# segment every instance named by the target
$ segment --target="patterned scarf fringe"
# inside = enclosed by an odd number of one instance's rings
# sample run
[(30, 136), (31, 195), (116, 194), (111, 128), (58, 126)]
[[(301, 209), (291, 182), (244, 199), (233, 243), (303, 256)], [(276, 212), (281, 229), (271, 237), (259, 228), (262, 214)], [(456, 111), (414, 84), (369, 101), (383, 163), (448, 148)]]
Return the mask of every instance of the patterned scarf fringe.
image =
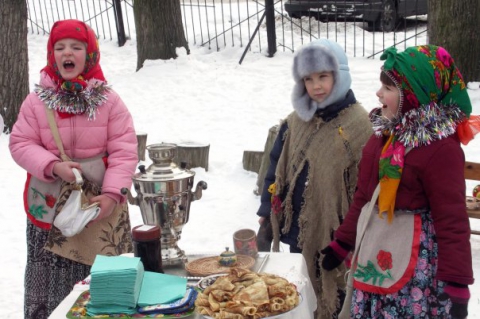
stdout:
[(466, 115), (462, 112), (458, 106), (454, 104), (441, 104), (431, 103), (412, 110), (407, 113), (402, 117), (389, 120), (381, 115), (381, 109), (374, 110), (371, 114), (371, 119), (375, 136), (379, 136), (394, 134), (405, 147), (416, 147), (428, 145), (433, 141), (442, 139), (454, 134), (459, 123), (466, 119)]
[(35, 85), (35, 93), (37, 93), (40, 100), (46, 104), (48, 108), (59, 112), (71, 114), (81, 114), (86, 113), (89, 120), (95, 120), (97, 108), (107, 101), (107, 93), (112, 88), (103, 82), (96, 82), (92, 85), (90, 85), (83, 90), (79, 92), (63, 90), (64, 89), (45, 88), (39, 85)]

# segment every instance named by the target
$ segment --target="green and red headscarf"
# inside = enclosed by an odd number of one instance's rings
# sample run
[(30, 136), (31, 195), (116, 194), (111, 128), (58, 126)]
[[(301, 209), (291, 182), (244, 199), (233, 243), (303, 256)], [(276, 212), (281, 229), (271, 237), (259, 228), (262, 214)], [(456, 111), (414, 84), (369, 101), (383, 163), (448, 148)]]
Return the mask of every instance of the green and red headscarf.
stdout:
[[(41, 70), (45, 72), (60, 86), (64, 89), (74, 91), (80, 91), (87, 86), (85, 80), (95, 79), (105, 81), (103, 73), (99, 63), (100, 57), (99, 45), (94, 31), (88, 25), (83, 22), (78, 20), (70, 19), (55, 22), (51, 30), (50, 36), (47, 45), (47, 66)], [(87, 52), (85, 68), (81, 74), (75, 79), (66, 82), (61, 76), (56, 63), (54, 53), (54, 46), (57, 41), (67, 38), (75, 39), (87, 43)]]
[(382, 70), (395, 84), (400, 91), (400, 108), (396, 116), (390, 123), (379, 117), (372, 118), (375, 133), (379, 136), (388, 135), (389, 137), (383, 148), (380, 160), (380, 181), (379, 210), (381, 215), (386, 212), (390, 222), (393, 217), (396, 195), (403, 169), (405, 152), (407, 148), (417, 148), (457, 133), (464, 144), (468, 143), (476, 132), (472, 128), (469, 119), (472, 107), (463, 78), (450, 55), (444, 48), (432, 45), (423, 45), (408, 48), (399, 54), (396, 48), (392, 47), (386, 50), (380, 60), (385, 60)]

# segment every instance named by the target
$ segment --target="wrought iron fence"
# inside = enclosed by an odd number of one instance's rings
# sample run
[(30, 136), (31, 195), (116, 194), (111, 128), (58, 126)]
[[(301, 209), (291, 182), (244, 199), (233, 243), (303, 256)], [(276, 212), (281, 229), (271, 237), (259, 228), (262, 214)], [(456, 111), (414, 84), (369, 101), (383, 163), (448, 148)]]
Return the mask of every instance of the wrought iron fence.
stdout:
[[(190, 46), (202, 46), (212, 50), (220, 50), (234, 46), (244, 47), (246, 52), (266, 52), (269, 44), (267, 32), (273, 32), (275, 39), (275, 49), (282, 51), (294, 51), (303, 44), (321, 37), (335, 39), (350, 56), (374, 57), (388, 47), (393, 45), (406, 47), (427, 42), (426, 35), (427, 27), (426, 16), (413, 16), (396, 20), (395, 32), (376, 31), (375, 22), (366, 21), (364, 17), (331, 12), (326, 16), (317, 8), (294, 14), (285, 10), (286, 0), (179, 0), (182, 8), (182, 20), (186, 38)], [(135, 25), (133, 15), (133, 0), (28, 0), (28, 27), (30, 32), (47, 35), (54, 22), (63, 19), (76, 19), (83, 20), (94, 28), (98, 37), (108, 40), (118, 40), (120, 46), (127, 39), (135, 38)], [(265, 3), (271, 3), (274, 14), (274, 23), (267, 28), (268, 23), (264, 19), (266, 10)], [(364, 1), (358, 0), (348, 1), (340, 0), (332, 0), (334, 4), (359, 3)], [(295, 0), (307, 2), (311, 0)], [(411, 0), (416, 2), (426, 0)]]
[(123, 34), (127, 38), (131, 38), (131, 31), (134, 30), (133, 9), (133, 0), (27, 0), (28, 22), (28, 29), (33, 34), (39, 34), (48, 35), (52, 26), (55, 21), (66, 19), (76, 19), (84, 21), (88, 24), (95, 30), (98, 37), (109, 40), (118, 40), (120, 45), (123, 45), (121, 38)]

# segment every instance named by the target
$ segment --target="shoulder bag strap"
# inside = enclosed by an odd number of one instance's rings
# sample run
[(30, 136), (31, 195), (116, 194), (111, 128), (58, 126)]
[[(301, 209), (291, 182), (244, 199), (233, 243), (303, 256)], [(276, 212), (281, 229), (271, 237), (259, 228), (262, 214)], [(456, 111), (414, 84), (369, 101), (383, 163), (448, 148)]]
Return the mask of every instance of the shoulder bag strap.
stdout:
[[(369, 218), (371, 214), (378, 198), (380, 190), (380, 183), (378, 183), (376, 188), (372, 196), (372, 198), (369, 204), (367, 212)], [(360, 233), (358, 248), (359, 248), (364, 236), (368, 223), (365, 223), (363, 228), (361, 229), (359, 233)], [(355, 249), (352, 259), (352, 261), (355, 261), (359, 249)], [(407, 147), (404, 154), (404, 157), (411, 151), (412, 147)]]
[(58, 149), (59, 150), (62, 161), (71, 161), (71, 160), (65, 153), (58, 129), (57, 125), (55, 121), (53, 110), (46, 107), (47, 119), (53, 136)]

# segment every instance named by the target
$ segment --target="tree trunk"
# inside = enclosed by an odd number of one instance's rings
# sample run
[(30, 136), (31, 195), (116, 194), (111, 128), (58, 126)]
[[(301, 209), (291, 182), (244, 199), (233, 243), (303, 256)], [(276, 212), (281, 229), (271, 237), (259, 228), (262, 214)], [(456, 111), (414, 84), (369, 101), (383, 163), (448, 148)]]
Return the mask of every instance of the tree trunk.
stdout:
[(188, 44), (185, 37), (182, 20), (180, 1), (176, 0), (163, 0), (159, 1), (143, 0), (134, 0), (134, 15), (137, 39), (137, 71), (142, 68), (145, 60), (150, 59), (169, 59), (177, 57), (176, 50), (177, 47), (184, 47), (189, 55)]
[(15, 123), (22, 103), (29, 91), (28, 56), (27, 33), (27, 8), (25, 0), (1, 0), (0, 5), (0, 55), (2, 58), (0, 60), (0, 113), (4, 119), (5, 125), (4, 132), (9, 133)]
[(453, 57), (464, 78), (465, 82), (480, 81), (480, 33), (478, 29), (478, 18), (480, 15), (480, 4), (479, 0), (429, 0), (428, 27), (428, 31), (429, 43), (444, 47)]

